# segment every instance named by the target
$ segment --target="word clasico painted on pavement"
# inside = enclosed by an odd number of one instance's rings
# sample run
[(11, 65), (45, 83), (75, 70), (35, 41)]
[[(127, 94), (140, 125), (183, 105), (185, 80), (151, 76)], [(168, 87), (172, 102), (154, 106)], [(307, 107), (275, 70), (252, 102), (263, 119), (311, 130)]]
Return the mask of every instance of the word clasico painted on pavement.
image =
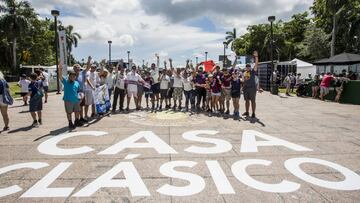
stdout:
[[(290, 158), (284, 162), (285, 168), (292, 174), (298, 178), (311, 184), (325, 188), (337, 190), (360, 190), (360, 176), (354, 172), (340, 165), (322, 159), (301, 157), (299, 158)], [(92, 195), (102, 188), (127, 188), (130, 192), (132, 196), (151, 196), (133, 163), (128, 160), (126, 161), (121, 161), (112, 168), (72, 195), (74, 197), (88, 197)], [(188, 181), (188, 184), (184, 186), (177, 186), (169, 184), (165, 184), (158, 188), (157, 192), (163, 195), (176, 196), (187, 196), (194, 195), (203, 191), (206, 185), (204, 179), (200, 176), (196, 174), (180, 171), (175, 167), (190, 168), (197, 166), (198, 162), (182, 160), (183, 161), (171, 161), (161, 165), (159, 171), (164, 176)], [(261, 191), (276, 193), (284, 193), (293, 192), (299, 189), (301, 185), (296, 182), (285, 180), (279, 183), (270, 184), (259, 181), (253, 178), (246, 171), (247, 167), (254, 165), (270, 166), (272, 162), (267, 160), (259, 159), (243, 159), (232, 164), (231, 170), (236, 179), (246, 185)], [(98, 155), (114, 155), (128, 148), (151, 148), (155, 150), (160, 154), (177, 154), (178, 152), (151, 131), (140, 131), (98, 153)], [(58, 197), (67, 197), (74, 191), (75, 187), (50, 187), (51, 184), (72, 165), (72, 162), (61, 162), (46, 175), (20, 196), (23, 198)], [(265, 134), (251, 130), (244, 130), (242, 136), (240, 151), (244, 153), (253, 153), (258, 152), (258, 148), (264, 146), (281, 146), (296, 151), (312, 151), (311, 149)], [(56, 145), (63, 140), (78, 136), (92, 136), (101, 137), (109, 133), (98, 131), (89, 131), (85, 132), (75, 132), (63, 134), (49, 139), (38, 145), (38, 152), (48, 155), (65, 156), (77, 155), (87, 153), (96, 150), (88, 146), (76, 148), (61, 148)], [(184, 149), (185, 152), (197, 154), (218, 154), (227, 152), (231, 150), (233, 146), (228, 141), (217, 138), (204, 137), (199, 135), (214, 135), (218, 133), (217, 131), (205, 130), (196, 130), (183, 133), (182, 136), (184, 139), (201, 143), (212, 144), (212, 147), (203, 147), (192, 145)], [(219, 194), (235, 194), (234, 190), (218, 161), (214, 160), (206, 160), (205, 163)], [(300, 166), (305, 163), (315, 164), (331, 168), (344, 176), (344, 180), (340, 181), (332, 181), (324, 180), (306, 173), (302, 170)], [(28, 162), (11, 165), (6, 167), (0, 168), (0, 175), (12, 171), (22, 169), (38, 169), (50, 166), (44, 162)], [(21, 187), (17, 185), (13, 185), (0, 189), (0, 197), (2, 197), (22, 191)], [(116, 179), (113, 177), (122, 172), (124, 179)], [(129, 154), (130, 159), (139, 156), (135, 154)], [(144, 138), (147, 142), (138, 142)], [(261, 141), (256, 140), (256, 137), (261, 138)]]

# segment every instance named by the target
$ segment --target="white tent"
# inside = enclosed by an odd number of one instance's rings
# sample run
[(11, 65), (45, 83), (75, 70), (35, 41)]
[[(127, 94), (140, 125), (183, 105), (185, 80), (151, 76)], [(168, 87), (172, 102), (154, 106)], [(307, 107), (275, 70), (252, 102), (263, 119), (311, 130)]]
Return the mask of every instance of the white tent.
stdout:
[(291, 62), (297, 65), (297, 73), (300, 73), (302, 79), (306, 78), (310, 73), (312, 77), (316, 74), (316, 66), (312, 65), (314, 64), (308, 63), (307, 62), (294, 58)]

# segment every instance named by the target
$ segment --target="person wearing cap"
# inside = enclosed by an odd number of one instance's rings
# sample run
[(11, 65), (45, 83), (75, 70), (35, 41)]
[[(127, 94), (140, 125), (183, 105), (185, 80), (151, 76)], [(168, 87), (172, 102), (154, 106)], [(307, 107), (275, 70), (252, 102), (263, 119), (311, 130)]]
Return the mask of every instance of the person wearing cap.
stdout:
[(19, 80), (18, 85), (21, 89), (20, 94), (23, 99), (24, 105), (25, 106), (29, 105), (28, 104), (28, 99), (29, 89), (28, 87), (31, 82), (28, 80), (27, 79), (26, 75), (24, 74), (22, 74), (20, 78), (20, 82)]
[(114, 86), (115, 86), (114, 89), (113, 101), (112, 112), (115, 113), (116, 111), (118, 99), (119, 97), (119, 108), (120, 112), (124, 110), (124, 102), (126, 93), (125, 80), (125, 69), (122, 62), (118, 63), (115, 69)]
[[(69, 123), (68, 127), (71, 129), (82, 126), (82, 124), (80, 120), (80, 100), (79, 96), (80, 88), (80, 84), (76, 79), (78, 74), (74, 71), (69, 71), (68, 76), (62, 75), (62, 79), (61, 81), (63, 84), (64, 94), (63, 98), (65, 109)], [(74, 112), (75, 120), (73, 124), (72, 120), (72, 115)], [(60, 63), (58, 70), (60, 73), (62, 68), (62, 67)]]
[(242, 115), (245, 116), (249, 116), (249, 113), (250, 103), (251, 101), (252, 112), (252, 116), (250, 117), (254, 118), (256, 117), (255, 113), (256, 107), (256, 95), (257, 89), (256, 80), (255, 78), (257, 73), (258, 67), (258, 52), (254, 50), (253, 56), (255, 60), (255, 64), (253, 69), (251, 69), (251, 65), (247, 63), (245, 70), (243, 78), (243, 91), (245, 102), (245, 106), (246, 112)]

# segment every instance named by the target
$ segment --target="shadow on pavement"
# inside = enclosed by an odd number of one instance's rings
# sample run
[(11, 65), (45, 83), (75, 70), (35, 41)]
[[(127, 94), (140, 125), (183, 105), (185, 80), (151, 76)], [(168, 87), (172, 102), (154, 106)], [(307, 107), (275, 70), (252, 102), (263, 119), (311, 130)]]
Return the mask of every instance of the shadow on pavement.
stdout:
[(7, 133), (10, 134), (15, 133), (23, 131), (28, 131), (34, 128), (32, 125), (30, 126), (24, 127), (13, 130), (11, 130)]
[(34, 142), (38, 141), (46, 137), (51, 136), (55, 136), (69, 131), (70, 132), (69, 128), (67, 127), (64, 127), (51, 131), (47, 134), (42, 136), (35, 139)]
[(260, 119), (256, 118), (245, 118), (245, 121), (248, 121), (253, 124), (256, 123), (258, 123), (263, 127), (267, 126), (262, 122), (261, 123)]

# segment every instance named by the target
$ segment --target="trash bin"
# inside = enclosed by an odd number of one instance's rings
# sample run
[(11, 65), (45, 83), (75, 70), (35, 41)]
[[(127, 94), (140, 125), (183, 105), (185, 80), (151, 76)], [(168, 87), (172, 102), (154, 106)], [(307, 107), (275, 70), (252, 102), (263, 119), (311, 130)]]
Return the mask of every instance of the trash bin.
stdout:
[(271, 94), (276, 95), (278, 95), (279, 89), (278, 91), (279, 86), (276, 84), (271, 84)]

